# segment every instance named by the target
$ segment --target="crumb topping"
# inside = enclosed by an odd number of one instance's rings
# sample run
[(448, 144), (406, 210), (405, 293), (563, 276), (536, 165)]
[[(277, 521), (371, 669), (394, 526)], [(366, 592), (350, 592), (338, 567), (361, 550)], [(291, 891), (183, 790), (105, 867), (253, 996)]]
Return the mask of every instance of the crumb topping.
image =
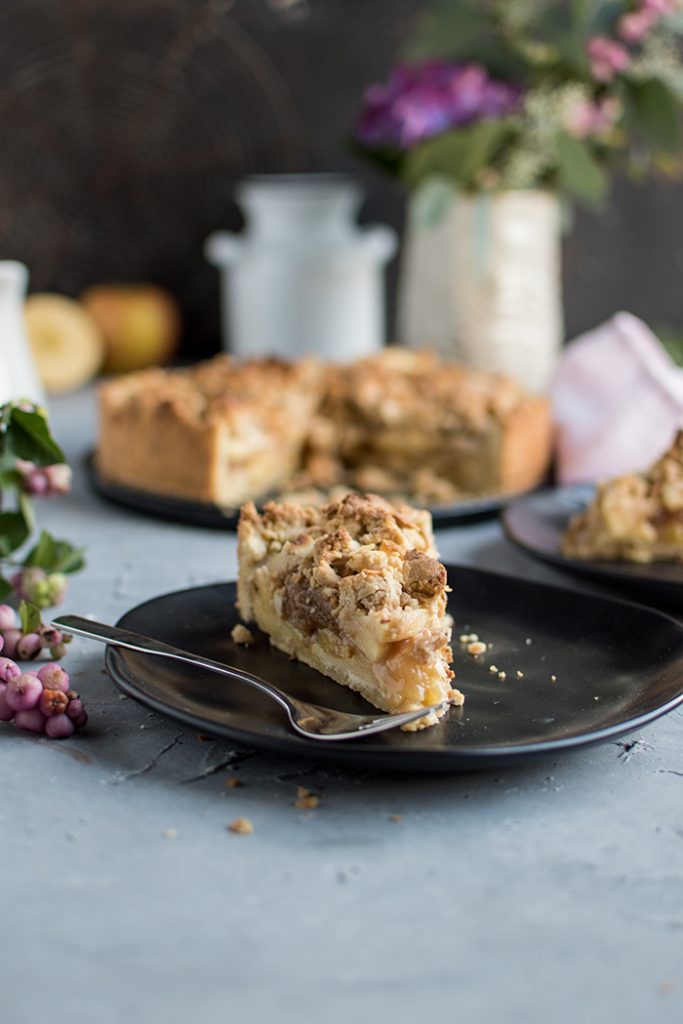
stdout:
[[(396, 506), (375, 495), (351, 494), (323, 508), (268, 504), (260, 515), (251, 502), (242, 509), (238, 531), (241, 576), (251, 579), (255, 593), (268, 593), (279, 614), (307, 638), (323, 632), (336, 637), (339, 652), (345, 643), (360, 651), (372, 662), (381, 661), (387, 674), (410, 659), (412, 676), (420, 678), (420, 666), (443, 660), (445, 673), (451, 679), (450, 627), (444, 623), (447, 590), (446, 569), (436, 558), (429, 514), (403, 505)], [(246, 586), (240, 593), (240, 607), (243, 617), (250, 619), (253, 592)]]
[(238, 622), (231, 631), (231, 637), (234, 643), (247, 646), (254, 642), (254, 636), (248, 628), (242, 624)]

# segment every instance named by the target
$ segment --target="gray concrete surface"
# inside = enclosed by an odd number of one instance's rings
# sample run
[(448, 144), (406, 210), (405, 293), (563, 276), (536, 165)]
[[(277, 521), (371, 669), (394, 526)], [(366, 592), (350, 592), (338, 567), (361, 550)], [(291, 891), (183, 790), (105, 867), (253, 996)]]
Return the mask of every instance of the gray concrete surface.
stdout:
[[(674, 712), (623, 743), (609, 743), (566, 757), (502, 772), (418, 778), (332, 770), (210, 741), (121, 697), (103, 671), (101, 648), (76, 640), (66, 662), (92, 714), (88, 732), (64, 742), (45, 741), (0, 725), (0, 1024), (181, 1024), (206, 1021), (305, 1022), (453, 1020), (529, 1024), (677, 1022), (683, 1019), (683, 711)], [(138, 601), (172, 589), (235, 576), (234, 537), (161, 523), (103, 504), (86, 489), (78, 463), (95, 436), (92, 394), (53, 402), (53, 425), (78, 470), (73, 495), (39, 509), (44, 525), (87, 546), (88, 568), (73, 581), (65, 609), (113, 620)], [(494, 522), (441, 534), (443, 556), (523, 576), (568, 581), (510, 549)], [(293, 806), (299, 784), (321, 792), (320, 807), (305, 812)], [(238, 815), (248, 815), (255, 828), (251, 836), (232, 835), (225, 826)], [(238, 789), (224, 784), (234, 775), (245, 783)]]

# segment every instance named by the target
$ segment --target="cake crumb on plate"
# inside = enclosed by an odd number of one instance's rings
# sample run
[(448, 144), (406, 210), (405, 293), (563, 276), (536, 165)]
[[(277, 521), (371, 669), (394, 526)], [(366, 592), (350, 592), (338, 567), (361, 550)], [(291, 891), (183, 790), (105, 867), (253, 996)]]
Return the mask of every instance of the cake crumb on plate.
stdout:
[(233, 627), (231, 633), (231, 637), (234, 642), (241, 645), (248, 645), (254, 643), (254, 637), (250, 630), (240, 622)]

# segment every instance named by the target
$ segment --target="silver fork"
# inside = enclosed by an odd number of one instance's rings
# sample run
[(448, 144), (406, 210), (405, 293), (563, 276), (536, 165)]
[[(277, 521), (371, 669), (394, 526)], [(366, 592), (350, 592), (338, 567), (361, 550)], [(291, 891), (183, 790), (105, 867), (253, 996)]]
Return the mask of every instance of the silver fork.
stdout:
[(394, 715), (366, 716), (341, 712), (297, 699), (260, 677), (215, 660), (194, 654), (134, 632), (74, 615), (62, 615), (52, 620), (52, 625), (61, 630), (110, 645), (125, 648), (142, 653), (164, 657), (214, 671), (240, 683), (244, 683), (268, 695), (286, 710), (292, 727), (299, 733), (307, 737), (327, 741), (337, 741), (381, 732), (412, 722), (448, 705), (449, 701)]

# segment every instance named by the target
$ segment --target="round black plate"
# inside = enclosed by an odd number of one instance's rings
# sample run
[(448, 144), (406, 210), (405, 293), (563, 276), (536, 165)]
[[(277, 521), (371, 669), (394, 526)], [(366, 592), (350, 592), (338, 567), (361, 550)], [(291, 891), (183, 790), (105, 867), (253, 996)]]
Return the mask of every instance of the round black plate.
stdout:
[[(90, 452), (85, 458), (86, 472), (91, 485), (97, 494), (106, 499), (155, 517), (193, 526), (222, 529), (236, 529), (240, 511), (233, 508), (224, 509), (216, 505), (188, 500), (141, 490), (110, 482), (99, 476), (95, 467), (94, 453)], [(469, 499), (451, 504), (432, 507), (431, 512), (435, 528), (463, 525), (497, 514), (516, 495), (498, 494)]]
[(578, 560), (563, 556), (561, 549), (562, 537), (570, 518), (584, 509), (593, 496), (594, 488), (590, 486), (570, 486), (533, 493), (512, 503), (503, 513), (502, 522), (508, 538), (529, 553), (572, 573), (592, 577), (606, 584), (624, 586), (643, 592), (654, 593), (670, 602), (683, 599), (683, 563), (661, 562), (645, 564)]
[[(456, 642), (454, 667), (466, 700), (464, 708), (450, 710), (441, 724), (414, 734), (396, 730), (360, 740), (326, 743), (299, 737), (289, 729), (284, 712), (257, 691), (233, 685), (215, 674), (119, 649), (107, 648), (105, 665), (121, 690), (151, 707), (191, 725), (243, 745), (350, 765), (409, 771), (461, 771), (506, 764), (611, 738), (644, 725), (683, 701), (683, 627), (672, 618), (643, 606), (449, 565), (450, 609), (456, 620), (455, 636), (472, 628), (494, 647), (478, 665)], [(250, 649), (233, 644), (229, 632), (237, 620), (234, 584), (216, 584), (163, 595), (133, 609), (121, 618), (119, 625), (200, 654), (228, 662), (269, 679), (300, 698), (348, 711), (368, 713), (368, 705), (358, 696), (272, 648), (261, 634)], [(507, 673), (504, 681), (489, 670), (492, 663)]]

